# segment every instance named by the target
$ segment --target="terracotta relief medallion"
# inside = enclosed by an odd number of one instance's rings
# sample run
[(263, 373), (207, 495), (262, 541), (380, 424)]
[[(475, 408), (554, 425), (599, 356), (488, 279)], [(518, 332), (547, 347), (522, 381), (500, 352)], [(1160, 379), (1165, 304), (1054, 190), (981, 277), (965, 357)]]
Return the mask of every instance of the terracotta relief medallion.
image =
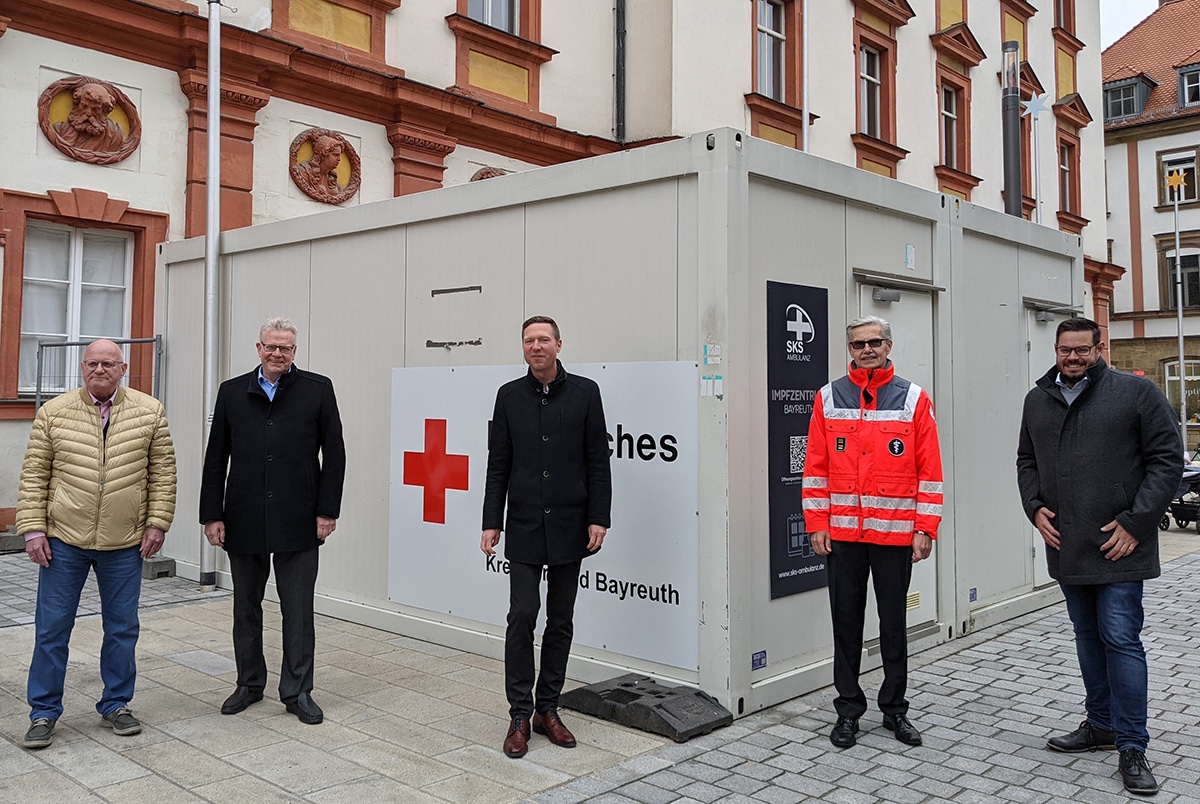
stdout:
[(132, 101), (113, 84), (84, 76), (74, 76), (55, 81), (42, 92), (38, 105), (38, 122), (44, 135), (59, 151), (76, 160), (99, 165), (113, 164), (128, 158), (140, 145), (141, 126), (140, 117)]
[(359, 157), (347, 139), (338, 133), (323, 128), (312, 128), (303, 132), (294, 139), (290, 147), (289, 164), (290, 174), (295, 185), (307, 195), (315, 200), (331, 204), (338, 204), (349, 200), (359, 191), (361, 180), (361, 166)]
[(506, 175), (510, 172), (500, 168), (489, 166), (485, 166), (474, 173), (469, 181), (474, 182)]

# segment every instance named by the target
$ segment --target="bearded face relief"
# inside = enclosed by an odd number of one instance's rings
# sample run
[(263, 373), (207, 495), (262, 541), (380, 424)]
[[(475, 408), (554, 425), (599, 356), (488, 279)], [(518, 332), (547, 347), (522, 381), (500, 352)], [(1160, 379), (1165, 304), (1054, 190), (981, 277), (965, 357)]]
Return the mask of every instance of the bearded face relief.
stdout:
[(339, 204), (351, 199), (358, 191), (361, 181), (361, 168), (359, 158), (350, 142), (340, 134), (327, 129), (311, 128), (297, 136), (291, 146), (289, 156), (289, 171), (294, 184), (304, 193), (315, 200), (331, 204)]
[(39, 100), (39, 124), (44, 135), (59, 151), (76, 160), (101, 165), (113, 164), (129, 157), (140, 144), (140, 117), (132, 102), (122, 91), (110, 83), (81, 75), (56, 81), (44, 90)]

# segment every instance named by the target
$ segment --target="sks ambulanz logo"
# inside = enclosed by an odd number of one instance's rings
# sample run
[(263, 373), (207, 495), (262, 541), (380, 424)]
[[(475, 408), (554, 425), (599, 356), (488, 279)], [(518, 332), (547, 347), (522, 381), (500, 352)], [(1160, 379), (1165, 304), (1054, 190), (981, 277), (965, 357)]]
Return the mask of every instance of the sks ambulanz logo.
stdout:
[(805, 345), (813, 342), (816, 335), (816, 329), (810, 316), (804, 308), (796, 304), (789, 304), (786, 310), (786, 316), (787, 320), (786, 329), (792, 336), (786, 342), (786, 360), (792, 361), (808, 362), (812, 357), (805, 353)]

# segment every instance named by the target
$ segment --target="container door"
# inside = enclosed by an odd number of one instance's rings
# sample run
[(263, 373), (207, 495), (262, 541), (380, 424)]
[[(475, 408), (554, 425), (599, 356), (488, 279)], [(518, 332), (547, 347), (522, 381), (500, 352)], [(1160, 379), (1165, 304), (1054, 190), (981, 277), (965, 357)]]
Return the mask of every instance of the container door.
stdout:
[[(933, 399), (936, 414), (938, 400), (933, 395), (934, 350), (932, 296), (927, 293), (906, 290), (900, 292), (900, 300), (893, 302), (874, 301), (873, 296), (875, 285), (859, 285), (860, 315), (876, 315), (890, 322), (893, 332), (893, 346), (890, 357), (896, 368), (897, 374), (923, 387)], [(909, 628), (934, 622), (937, 618), (937, 564), (939, 551), (936, 543), (930, 558), (915, 565), (909, 588), (907, 618)], [(866, 639), (878, 638), (877, 618), (867, 617)], [(875, 610), (872, 591), (868, 606), (868, 613)]]
[[(1037, 379), (1041, 377), (1055, 361), (1055, 333), (1058, 323), (1065, 316), (1028, 309), (1025, 316), (1027, 336), (1028, 373), (1029, 387), (1033, 387)], [(1031, 545), (1033, 583), (1036, 588), (1054, 583), (1048, 572), (1046, 561), (1046, 547), (1044, 541), (1032, 524), (1025, 519), (1025, 529), (1026, 537)], [(1039, 316), (1050, 320), (1037, 321)]]

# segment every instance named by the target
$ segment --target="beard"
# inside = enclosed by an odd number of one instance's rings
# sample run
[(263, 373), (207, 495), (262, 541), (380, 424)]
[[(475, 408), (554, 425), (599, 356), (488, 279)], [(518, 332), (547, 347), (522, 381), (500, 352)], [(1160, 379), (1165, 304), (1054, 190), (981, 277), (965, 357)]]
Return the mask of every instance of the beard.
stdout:
[(101, 117), (82, 107), (76, 107), (69, 113), (68, 122), (73, 128), (87, 134), (94, 135), (101, 135), (107, 131), (109, 122), (107, 117)]

